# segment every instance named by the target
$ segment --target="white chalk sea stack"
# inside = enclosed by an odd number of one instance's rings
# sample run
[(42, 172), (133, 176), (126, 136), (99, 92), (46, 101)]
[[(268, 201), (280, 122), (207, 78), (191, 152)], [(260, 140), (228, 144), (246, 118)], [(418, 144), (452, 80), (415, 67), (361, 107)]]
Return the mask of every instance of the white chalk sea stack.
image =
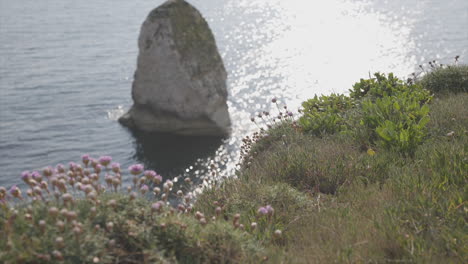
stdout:
[(142, 25), (138, 42), (139, 50), (136, 70), (132, 87), (132, 96), (134, 103), (130, 110), (119, 119), (122, 124), (139, 130), (165, 132), (184, 135), (204, 135), (223, 136), (229, 134), (231, 125), (227, 104), (226, 72), (212, 33), (207, 23), (198, 10), (183, 0), (169, 0), (152, 11)]

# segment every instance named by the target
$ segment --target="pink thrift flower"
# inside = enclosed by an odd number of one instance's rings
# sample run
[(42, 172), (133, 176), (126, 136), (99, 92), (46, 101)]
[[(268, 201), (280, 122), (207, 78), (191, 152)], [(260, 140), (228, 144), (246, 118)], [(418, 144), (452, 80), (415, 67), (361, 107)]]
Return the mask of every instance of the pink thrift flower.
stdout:
[(140, 191), (143, 195), (144, 194), (149, 191), (149, 187), (147, 185), (143, 185), (140, 189)]
[(144, 176), (149, 180), (155, 179), (153, 178), (157, 175), (155, 171), (151, 170), (148, 170), (144, 171)]
[(29, 171), (25, 171), (21, 173), (21, 178), (24, 182), (28, 184), (29, 180), (31, 179), (31, 175)]
[(155, 184), (159, 184), (161, 183), (163, 179), (161, 175), (156, 175), (153, 179), (153, 180)]
[(257, 212), (259, 214), (257, 215), (263, 216), (268, 214), (268, 212), (267, 208), (264, 207), (260, 207)]
[(15, 185), (11, 187), (9, 191), (12, 196), (16, 198), (22, 199), (21, 190)]
[(84, 154), (83, 156), (82, 154), (82, 161), (85, 166), (87, 166), (89, 164), (90, 160), (90, 156), (88, 154)]
[(129, 170), (131, 174), (136, 175), (138, 175), (142, 173), (144, 169), (144, 166), (141, 164), (133, 164), (135, 165), (131, 165), (128, 169)]
[(273, 215), (274, 211), (274, 209), (271, 205), (267, 205), (265, 208), (270, 216)]
[(116, 173), (120, 173), (120, 164), (118, 163), (112, 163), (111, 166), (113, 172)]
[(108, 156), (101, 156), (98, 161), (99, 161), (99, 162), (102, 166), (107, 167), (110, 163), (112, 161), (112, 157)]
[(58, 164), (56, 167), (57, 174), (58, 173), (63, 173), (65, 172), (65, 168), (63, 164)]

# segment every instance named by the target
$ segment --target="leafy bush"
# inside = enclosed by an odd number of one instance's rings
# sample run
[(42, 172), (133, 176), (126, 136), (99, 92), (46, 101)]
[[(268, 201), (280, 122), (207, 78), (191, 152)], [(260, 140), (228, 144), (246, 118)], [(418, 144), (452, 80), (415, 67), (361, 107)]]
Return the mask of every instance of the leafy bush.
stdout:
[(468, 92), (468, 65), (452, 65), (444, 67), (438, 67), (434, 69), (422, 77), (419, 83), (426, 89), (434, 93), (455, 93)]
[(365, 79), (361, 79), (359, 83), (354, 84), (352, 89), (350, 89), (350, 97), (353, 98), (358, 99), (366, 97), (370, 98), (374, 100), (385, 97), (398, 95), (403, 94), (411, 94), (411, 96), (417, 100), (422, 104), (430, 101), (431, 99), (430, 92), (424, 89), (421, 85), (417, 84), (413, 84), (407, 83), (400, 79), (394, 76), (393, 73), (389, 73), (388, 77), (381, 73), (374, 73), (375, 78)]
[(341, 131), (346, 130), (347, 111), (355, 106), (354, 100), (351, 98), (344, 95), (332, 94), (328, 96), (315, 97), (306, 101), (302, 104), (303, 108), (303, 115), (299, 120), (300, 125), (304, 131), (319, 136), (325, 134), (325, 133), (330, 134)]
[(423, 142), (427, 132), (426, 126), (429, 121), (429, 108), (427, 104), (421, 106), (418, 100), (406, 94), (402, 94), (396, 96), (379, 98), (374, 102), (368, 99), (363, 101), (362, 106), (363, 116), (361, 124), (374, 131), (378, 143), (387, 148), (408, 153), (412, 153), (419, 144)]

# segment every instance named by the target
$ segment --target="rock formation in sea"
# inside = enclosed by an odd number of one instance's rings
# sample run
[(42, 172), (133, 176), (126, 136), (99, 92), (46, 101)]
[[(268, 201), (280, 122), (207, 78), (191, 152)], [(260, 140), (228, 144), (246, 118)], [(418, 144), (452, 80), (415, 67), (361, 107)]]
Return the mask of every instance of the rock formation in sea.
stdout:
[(136, 70), (132, 87), (132, 96), (134, 103), (130, 110), (118, 120), (129, 127), (145, 131), (155, 131), (186, 135), (209, 135), (220, 136), (228, 134), (230, 130), (230, 120), (227, 104), (226, 72), (212, 33), (207, 23), (198, 10), (183, 0), (169, 0), (152, 11), (142, 25), (138, 42), (139, 50)]

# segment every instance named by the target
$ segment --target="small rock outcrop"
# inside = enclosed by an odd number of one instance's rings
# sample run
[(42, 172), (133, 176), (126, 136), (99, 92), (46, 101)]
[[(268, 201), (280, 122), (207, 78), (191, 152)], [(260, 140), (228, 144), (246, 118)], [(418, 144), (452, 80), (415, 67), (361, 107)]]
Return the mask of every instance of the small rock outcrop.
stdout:
[(132, 96), (134, 103), (130, 110), (118, 120), (123, 124), (139, 130), (165, 132), (184, 135), (207, 135), (222, 136), (228, 134), (230, 130), (230, 120), (227, 104), (227, 90), (226, 83), (227, 75), (221, 58), (218, 52), (214, 37), (206, 21), (195, 8), (183, 0), (170, 0), (150, 12), (142, 26), (138, 42), (139, 50), (136, 70), (132, 87)]

